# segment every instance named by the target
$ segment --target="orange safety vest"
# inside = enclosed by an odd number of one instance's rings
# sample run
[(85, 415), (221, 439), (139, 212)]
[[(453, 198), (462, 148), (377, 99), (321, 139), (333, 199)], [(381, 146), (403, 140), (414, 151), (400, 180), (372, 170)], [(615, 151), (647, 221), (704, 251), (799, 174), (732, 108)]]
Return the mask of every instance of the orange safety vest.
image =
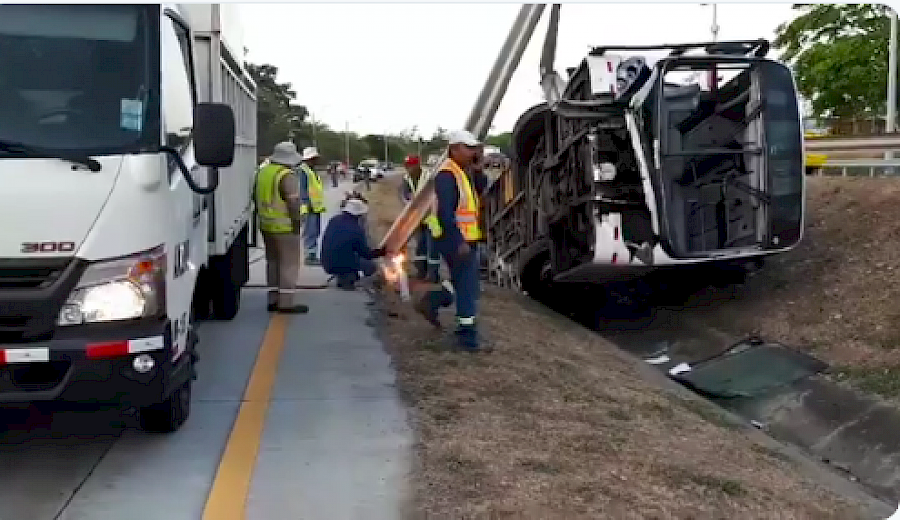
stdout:
[(482, 241), (483, 235), (479, 221), (479, 199), (469, 180), (468, 176), (453, 159), (447, 158), (438, 170), (453, 173), (459, 193), (458, 202), (455, 214), (457, 225), (464, 239), (468, 242)]

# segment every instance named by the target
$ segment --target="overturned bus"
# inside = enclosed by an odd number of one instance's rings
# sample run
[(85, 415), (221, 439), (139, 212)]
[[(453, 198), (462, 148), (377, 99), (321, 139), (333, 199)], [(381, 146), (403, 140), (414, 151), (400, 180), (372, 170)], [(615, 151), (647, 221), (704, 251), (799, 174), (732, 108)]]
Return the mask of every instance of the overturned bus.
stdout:
[[(562, 85), (560, 98), (532, 107), (520, 117), (513, 129), (510, 165), (484, 194), (488, 278), (500, 285), (526, 290), (534, 284), (556, 282), (600, 283), (636, 277), (653, 270), (701, 264), (737, 266), (760, 265), (763, 257), (793, 249), (803, 236), (805, 187), (802, 118), (794, 78), (787, 66), (766, 57), (770, 45), (764, 40), (674, 45), (594, 48)], [(642, 53), (664, 53), (652, 65)]]

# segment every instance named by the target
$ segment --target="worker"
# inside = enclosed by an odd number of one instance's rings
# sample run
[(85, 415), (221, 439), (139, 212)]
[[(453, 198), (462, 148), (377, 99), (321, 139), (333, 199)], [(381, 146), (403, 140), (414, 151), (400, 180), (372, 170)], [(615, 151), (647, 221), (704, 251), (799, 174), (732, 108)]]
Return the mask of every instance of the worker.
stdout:
[(265, 245), (266, 271), (267, 284), (270, 288), (268, 295), (268, 312), (291, 313), (305, 313), (309, 310), (307, 305), (297, 304), (294, 300), (299, 272), (299, 261), (301, 253), (301, 237), (302, 217), (298, 180), (291, 170), (301, 162), (301, 156), (292, 142), (281, 142), (276, 145), (271, 156), (257, 172), (254, 188), (254, 200), (258, 215), (258, 224)]
[(338, 165), (335, 163), (330, 163), (328, 167), (328, 172), (332, 181), (332, 185), (334, 188), (338, 187), (338, 174), (339, 176)]
[(320, 157), (316, 147), (308, 147), (303, 150), (302, 161), (300, 165), (301, 175), (299, 175), (302, 206), (301, 211), (305, 216), (304, 237), (305, 261), (306, 265), (320, 265), (318, 257), (318, 241), (321, 230), (321, 221), (322, 215), (326, 210), (324, 199), (324, 189), (322, 181), (315, 169)]
[(450, 272), (450, 287), (429, 292), (417, 303), (417, 308), (432, 324), (439, 325), (437, 314), (439, 307), (447, 306), (455, 298), (457, 323), (453, 347), (467, 352), (490, 351), (490, 347), (482, 347), (476, 322), (477, 306), (480, 288), (478, 252), (477, 244), (483, 240), (483, 232), (479, 223), (479, 189), (484, 189), (486, 182), (476, 162), (483, 159), (478, 155), (482, 149), (481, 143), (468, 131), (460, 130), (449, 134), (448, 157), (439, 168), (434, 180), (436, 200), (434, 211), (437, 221), (436, 229), (431, 230), (435, 246), (448, 265)]
[(341, 205), (341, 213), (331, 218), (324, 233), (322, 243), (322, 266), (327, 274), (337, 276), (337, 287), (347, 290), (354, 290), (356, 282), (360, 280), (360, 273), (369, 280), (377, 273), (377, 266), (373, 260), (384, 256), (385, 250), (380, 248), (374, 250), (369, 248), (365, 226), (365, 218), (368, 212), (368, 202), (358, 191), (347, 194)]
[[(416, 247), (413, 259), (413, 264), (416, 270), (416, 276), (419, 280), (435, 283), (439, 281), (440, 256), (432, 243), (431, 233), (429, 229), (430, 219), (436, 220), (435, 215), (429, 215), (415, 233)], [(419, 155), (408, 155), (404, 161), (404, 166), (407, 172), (404, 176), (404, 181), (401, 187), (401, 197), (404, 204), (408, 204), (412, 199), (422, 179), (422, 172)]]

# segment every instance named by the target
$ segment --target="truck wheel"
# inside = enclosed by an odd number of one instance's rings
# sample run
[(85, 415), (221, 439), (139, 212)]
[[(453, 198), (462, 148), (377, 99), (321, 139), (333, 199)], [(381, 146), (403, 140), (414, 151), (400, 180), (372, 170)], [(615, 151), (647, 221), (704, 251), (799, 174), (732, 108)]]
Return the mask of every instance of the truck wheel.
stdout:
[(192, 304), (192, 311), (196, 320), (208, 320), (210, 317), (210, 299), (207, 288), (210, 284), (207, 280), (208, 276), (207, 269), (202, 269), (195, 288)]
[(140, 410), (139, 415), (140, 426), (145, 431), (155, 433), (167, 433), (176, 431), (184, 424), (190, 414), (191, 404), (191, 398), (192, 378), (189, 379), (166, 400)]
[(237, 236), (226, 254), (211, 260), (210, 273), (213, 282), (209, 288), (213, 294), (211, 296), (212, 312), (215, 319), (229, 321), (235, 318), (240, 308), (241, 293), (242, 287), (249, 277), (249, 224), (244, 226)]
[(239, 311), (240, 305), (242, 287), (229, 278), (223, 276), (217, 287), (217, 293), (212, 300), (213, 313), (216, 319), (221, 320), (229, 321), (235, 318)]

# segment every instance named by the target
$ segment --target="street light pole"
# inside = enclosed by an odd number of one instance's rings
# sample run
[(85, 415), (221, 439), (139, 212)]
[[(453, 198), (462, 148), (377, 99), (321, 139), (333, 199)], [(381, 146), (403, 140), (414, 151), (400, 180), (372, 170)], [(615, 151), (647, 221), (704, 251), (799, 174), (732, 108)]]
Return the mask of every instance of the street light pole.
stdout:
[(898, 25), (897, 14), (892, 10), (890, 16), (890, 33), (888, 54), (889, 60), (887, 106), (886, 133), (893, 133), (896, 128), (897, 88), (897, 49)]
[[(887, 97), (885, 133), (895, 133), (896, 127), (897, 91), (897, 38), (898, 26), (897, 13), (891, 8), (890, 15), (890, 31), (888, 55), (889, 61), (889, 65), (887, 89)], [(884, 158), (891, 161), (895, 155), (893, 149), (885, 152)], [(893, 174), (894, 167), (888, 168), (889, 174)]]
[[(717, 4), (715, 3), (710, 4), (706, 3), (700, 3), (701, 6), (712, 6), (712, 21), (711, 30), (713, 43), (717, 42), (719, 30), (720, 28), (717, 22)], [(710, 66), (708, 80), (710, 90), (714, 92), (717, 88), (718, 80), (718, 74), (714, 64)]]
[(349, 136), (349, 121), (345, 121), (345, 160), (348, 169), (350, 165)]

